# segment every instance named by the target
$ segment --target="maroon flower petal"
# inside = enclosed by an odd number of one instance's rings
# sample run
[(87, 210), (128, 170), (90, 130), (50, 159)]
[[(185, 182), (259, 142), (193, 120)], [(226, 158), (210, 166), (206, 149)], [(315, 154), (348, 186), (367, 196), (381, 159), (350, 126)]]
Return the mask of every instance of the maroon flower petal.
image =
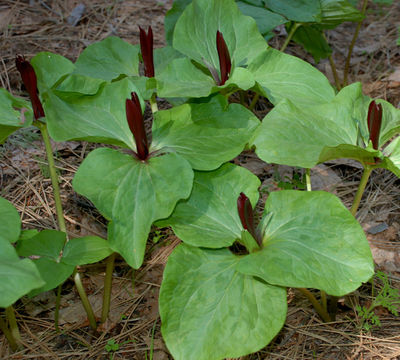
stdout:
[(220, 68), (221, 80), (219, 84), (217, 85), (224, 85), (225, 83), (228, 79), (230, 75), (231, 67), (231, 61), (229, 51), (226, 44), (222, 34), (220, 31), (217, 31), (216, 37), (217, 49), (219, 58)]
[(374, 149), (377, 150), (379, 149), (379, 139), (382, 121), (382, 105), (378, 104), (374, 101), (372, 101), (369, 106), (368, 112), (368, 116), (367, 120), (369, 133), (369, 139), (372, 143)]
[(149, 152), (148, 140), (146, 135), (142, 113), (139, 99), (136, 93), (132, 91), (131, 95), (131, 99), (126, 99), (126, 114), (129, 127), (134, 137), (136, 143), (137, 151), (137, 155), (140, 160), (146, 160), (148, 156)]
[(28, 92), (31, 102), (34, 114), (34, 118), (37, 120), (42, 117), (45, 117), (44, 111), (40, 100), (38, 95), (37, 82), (37, 78), (34, 70), (31, 64), (21, 55), (17, 55), (16, 60), (16, 66), (21, 75), (22, 80)]
[(242, 191), (237, 200), (237, 206), (239, 215), (243, 228), (249, 232), (261, 247), (262, 240), (255, 228), (254, 223), (253, 211), (250, 200), (248, 198)]
[(153, 48), (153, 34), (151, 26), (149, 25), (147, 35), (144, 29), (139, 26), (140, 34), (140, 42), (141, 52), (144, 64), (144, 72), (146, 77), (154, 77), (155, 72), (154, 71)]

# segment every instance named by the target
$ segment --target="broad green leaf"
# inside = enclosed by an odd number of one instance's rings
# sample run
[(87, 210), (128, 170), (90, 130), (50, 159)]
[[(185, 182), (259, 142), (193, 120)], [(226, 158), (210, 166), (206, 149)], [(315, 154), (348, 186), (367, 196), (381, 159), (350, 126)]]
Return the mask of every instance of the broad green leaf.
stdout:
[(83, 95), (94, 95), (98, 93), (100, 89), (101, 85), (105, 83), (105, 81), (100, 79), (93, 78), (86, 76), (78, 74), (71, 74), (66, 76), (60, 84), (53, 89), (60, 95), (64, 97), (70, 96), (71, 97), (79, 97)]
[(41, 277), (45, 283), (44, 285), (31, 291), (28, 296), (33, 297), (43, 292), (51, 290), (55, 288), (59, 285), (63, 283), (73, 273), (74, 269), (74, 265), (65, 264), (62, 262), (56, 262), (55, 260), (44, 257), (34, 260), (34, 263), (39, 272)]
[(0, 307), (5, 308), (11, 305), (21, 297), (29, 292), (33, 289), (41, 286), (45, 283), (41, 278), (38, 271), (32, 261), (28, 259), (20, 259), (12, 243), (17, 242), (21, 229), (21, 221), (17, 211), (10, 202), (0, 197), (0, 287)]
[(166, 14), (164, 20), (164, 25), (166, 41), (168, 45), (172, 45), (174, 28), (177, 21), (186, 7), (186, 6), (192, 2), (192, 0), (174, 0), (171, 8)]
[(178, 97), (206, 97), (213, 93), (217, 92), (230, 93), (240, 89), (247, 90), (254, 86), (255, 81), (251, 72), (244, 68), (237, 67), (232, 69), (229, 79), (223, 86), (218, 86), (208, 70), (200, 65), (187, 58), (178, 58), (170, 63), (161, 74), (157, 76), (158, 90), (158, 95), (165, 98)]
[(271, 284), (290, 287), (313, 288), (323, 290), (331, 295), (341, 296), (355, 290), (364, 282), (368, 281), (374, 273), (374, 265), (369, 245), (361, 226), (336, 196), (326, 192), (305, 192), (288, 190), (271, 193), (268, 198), (265, 207), (262, 225), (264, 236), (262, 250), (243, 257), (236, 269), (244, 274), (260, 277)]
[(131, 97), (131, 92), (137, 91), (136, 86), (127, 78), (120, 81), (111, 83), (106, 85), (94, 96), (83, 96), (76, 98), (61, 99), (55, 92), (49, 92), (46, 101), (44, 105), (49, 132), (52, 138), (57, 141), (78, 140), (85, 140), (95, 142), (108, 143), (125, 146), (135, 150), (136, 146), (132, 134), (129, 129), (126, 117), (125, 104), (126, 99)]
[(333, 28), (343, 22), (348, 21), (357, 22), (363, 20), (364, 17), (362, 13), (355, 8), (346, 0), (320, 0), (322, 13), (322, 18), (320, 24), (327, 28)]
[(76, 266), (94, 263), (102, 260), (111, 254), (112, 252), (107, 241), (99, 237), (95, 236), (86, 236), (86, 237), (70, 239), (64, 248), (63, 252), (62, 263), (68, 264)]
[(205, 250), (181, 244), (169, 257), (160, 291), (160, 313), (162, 324), (161, 330), (167, 346), (175, 360), (221, 360), (227, 358), (234, 358), (254, 352), (264, 347), (275, 337), (285, 322), (287, 308), (286, 299), (286, 292), (284, 288), (269, 285), (250, 276), (242, 275), (234, 270), (239, 259), (227, 250)]
[(265, 51), (249, 65), (248, 70), (253, 73), (254, 78), (260, 87), (261, 93), (265, 96), (275, 105), (283, 99), (288, 99), (298, 105), (324, 103), (333, 99), (335, 95), (334, 91), (327, 78), (320, 72), (310, 64), (296, 57), (286, 54), (274, 49), (270, 48)]
[(44, 284), (40, 287), (37, 287), (29, 293), (31, 297), (43, 292), (53, 289), (65, 281), (72, 273), (74, 269), (74, 265), (67, 264), (63, 262), (61, 257), (63, 248), (66, 240), (66, 235), (64, 232), (53, 230), (43, 230), (36, 235), (31, 237), (27, 237), (22, 238), (18, 241), (16, 249), (19, 256), (33, 256), (34, 258), (33, 262), (40, 273), (40, 277), (44, 280)]
[(323, 32), (318, 26), (309, 25), (307, 26), (300, 26), (296, 31), (293, 37), (293, 41), (303, 46), (313, 57), (316, 63), (318, 63), (322, 57), (322, 59), (327, 58), (332, 52), (332, 50), (327, 42), (326, 38), (324, 37)]
[(259, 32), (255, 20), (242, 14), (239, 10), (234, 0), (215, 1), (203, 0), (195, 0), (187, 6), (177, 22), (175, 27), (173, 39), (173, 47), (190, 58), (204, 65), (208, 64), (219, 70), (219, 62), (216, 44), (216, 34), (218, 30), (223, 34), (226, 43), (233, 63), (233, 67), (246, 65), (262, 51), (267, 48), (267, 44)]
[(259, 125), (259, 121), (249, 110), (238, 104), (232, 104), (228, 106), (225, 97), (217, 96), (207, 103), (193, 104), (187, 104), (164, 111), (158, 111), (155, 115), (153, 130), (153, 140), (152, 147), (159, 149), (170, 149), (188, 160), (195, 170), (213, 170), (217, 168), (223, 163), (231, 160), (238, 155), (249, 141), (254, 131)]
[[(374, 150), (368, 146), (367, 112), (371, 99), (362, 94), (361, 84), (357, 83), (345, 88), (329, 103), (312, 106), (297, 106), (289, 101), (283, 102), (274, 108), (266, 117), (256, 132), (253, 144), (256, 146), (256, 153), (263, 161), (301, 167), (311, 168), (317, 164), (328, 160), (340, 158), (351, 158), (359, 161), (364, 164), (375, 163), (374, 157), (382, 157), (389, 153)], [(378, 101), (383, 107), (382, 129), (380, 135), (380, 143), (381, 147), (394, 136), (400, 133), (400, 111), (385, 101)], [(389, 168), (384, 160), (376, 166), (378, 167)]]
[(277, 26), (288, 22), (288, 20), (282, 16), (267, 9), (261, 4), (261, 6), (256, 6), (249, 4), (245, 1), (238, 1), (237, 5), (239, 9), (244, 15), (252, 17), (256, 22), (259, 30), (262, 35), (265, 36), (273, 30)]
[(174, 97), (204, 97), (208, 96), (216, 85), (215, 82), (210, 74), (198, 67), (188, 58), (180, 58), (171, 62), (159, 76), (157, 76), (158, 89), (157, 93), (161, 97), (169, 98)]
[(321, 7), (320, 0), (295, 0), (297, 1), (289, 0), (264, 0), (265, 6), (274, 12), (282, 15), (290, 20), (298, 22), (317, 22), (321, 21)]
[(109, 81), (117, 78), (121, 75), (131, 76), (135, 76), (139, 75), (138, 69), (139, 67), (139, 45), (134, 46), (117, 37), (109, 37), (101, 41), (90, 45), (89, 45), (80, 55), (75, 64), (76, 66), (75, 73), (77, 74), (86, 75), (98, 79), (103, 79)]
[(31, 63), (34, 68), (36, 76), (37, 76), (39, 93), (43, 94), (57, 83), (60, 79), (73, 72), (75, 67), (71, 61), (64, 57), (60, 55), (49, 52), (41, 52), (31, 59)]
[(193, 187), (190, 197), (186, 200), (179, 202), (171, 216), (160, 223), (160, 226), (171, 226), (178, 237), (186, 243), (195, 246), (213, 248), (229, 247), (236, 240), (241, 238), (243, 228), (237, 211), (237, 200), (241, 192), (245, 193), (254, 207), (257, 202), (259, 195), (257, 190), (260, 185), (260, 180), (245, 168), (228, 163), (222, 166), (218, 170), (211, 172), (195, 172)]
[(32, 123), (32, 114), (31, 107), (30, 103), (22, 99), (14, 97), (4, 89), (0, 87), (0, 145), (7, 139), (7, 137), (20, 128), (28, 126)]
[(73, 181), (73, 186), (76, 191), (90, 199), (103, 215), (111, 221), (109, 225), (109, 245), (111, 249), (120, 253), (131, 267), (139, 268), (143, 261), (146, 242), (152, 223), (157, 220), (168, 217), (173, 210), (178, 200), (189, 196), (193, 181), (193, 173), (189, 164), (185, 159), (178, 155), (173, 153), (151, 158), (145, 162), (139, 161), (131, 155), (123, 154), (115, 150), (104, 148), (100, 148), (90, 153), (78, 169)]
[(20, 217), (18, 212), (11, 203), (4, 198), (0, 197), (0, 239), (5, 240), (11, 243), (15, 243), (18, 239), (21, 231), (21, 222)]
[[(0, 254), (0, 308), (5, 308), (13, 304), (20, 298), (36, 288), (41, 287), (44, 283), (36, 267), (31, 260), (27, 259), (20, 260), (15, 251), (10, 243), (0, 239), (0, 253), (8, 253), (9, 255), (14, 254), (4, 259)], [(9, 250), (5, 250), (6, 247)]]
[(385, 168), (393, 172), (396, 176), (400, 178), (400, 136), (399, 136), (389, 144), (383, 151), (385, 156), (388, 156), (383, 160), (384, 162), (384, 168)]
[(36, 256), (45, 257), (57, 261), (61, 256), (61, 252), (64, 246), (66, 239), (66, 235), (64, 232), (53, 230), (43, 230), (36, 235), (32, 237), (21, 239), (18, 241), (16, 250), (17, 250), (19, 256), (23, 256), (25, 257), (32, 256)]

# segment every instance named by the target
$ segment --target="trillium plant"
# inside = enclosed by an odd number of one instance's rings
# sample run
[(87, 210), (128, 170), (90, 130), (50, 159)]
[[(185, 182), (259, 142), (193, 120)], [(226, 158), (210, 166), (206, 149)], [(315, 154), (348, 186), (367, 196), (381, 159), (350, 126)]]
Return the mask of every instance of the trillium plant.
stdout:
[[(359, 82), (335, 90), (324, 75), (308, 63), (270, 47), (260, 29), (264, 24), (249, 7), (261, 2), (225, 0), (175, 1), (166, 18), (168, 47), (153, 49), (153, 28), (138, 28), (140, 44), (133, 45), (117, 37), (110, 37), (88, 46), (74, 63), (59, 55), (46, 52), (40, 53), (30, 60), (17, 56), (16, 63), (31, 102), (13, 96), (2, 88), (0, 92), (0, 141), (4, 140), (17, 129), (33, 125), (40, 129), (46, 148), (58, 220), (58, 229), (22, 230), (18, 212), (7, 200), (0, 198), (0, 213), (6, 221), (0, 222), (0, 268), (0, 306), (5, 308), (5, 320), (0, 315), (0, 327), (15, 350), (21, 343), (12, 306), (23, 295), (33, 296), (58, 287), (58, 295), (63, 282), (72, 275), (93, 329), (108, 317), (114, 259), (118, 254), (134, 269), (139, 269), (145, 260), (147, 242), (152, 226), (170, 227), (182, 242), (170, 255), (164, 273), (159, 300), (162, 336), (174, 359), (208, 360), (242, 356), (262, 349), (277, 335), (285, 322), (287, 309), (286, 288), (296, 288), (309, 299), (324, 322), (333, 320), (336, 299), (353, 291), (373, 276), (374, 266), (367, 239), (355, 216), (370, 173), (377, 168), (385, 168), (400, 177), (400, 111), (385, 101), (363, 96)], [(285, 190), (269, 193), (264, 203), (259, 196), (260, 180), (248, 170), (231, 162), (245, 150), (254, 152), (262, 161), (309, 169), (331, 159), (350, 158), (361, 162), (364, 172), (350, 212), (331, 192), (312, 191), (309, 177), (306, 191)], [(73, 190), (90, 200), (108, 221), (108, 239), (92, 236), (71, 240), (66, 229), (50, 138), (56, 141), (82, 140), (102, 144), (84, 158), (73, 179)], [(96, 318), (81, 283), (77, 266), (105, 260), (107, 264), (102, 314)], [(355, 20), (357, 12), (346, 4), (347, 14), (335, 12), (335, 5), (347, 1), (324, 1), (324, 15), (312, 12), (307, 21), (307, 12), (302, 6), (293, 22), (331, 24)], [(286, 1), (268, 2), (268, 26), (277, 26)], [(260, 122), (252, 111), (260, 97), (266, 97), (274, 107)], [(148, 101), (152, 116), (143, 116)], [(319, 290), (320, 299), (309, 289)]]

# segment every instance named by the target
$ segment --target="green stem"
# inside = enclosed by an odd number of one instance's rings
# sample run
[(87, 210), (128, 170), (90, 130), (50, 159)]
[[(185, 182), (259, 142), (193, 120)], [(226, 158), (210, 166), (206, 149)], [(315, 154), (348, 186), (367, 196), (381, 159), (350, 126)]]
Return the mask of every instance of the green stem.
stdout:
[(302, 288), (298, 288), (298, 289), (303, 295), (307, 297), (307, 298), (312, 304), (314, 308), (324, 322), (330, 322), (331, 320), (330, 316), (329, 315), (314, 296), (308, 289)]
[(327, 295), (325, 291), (321, 290), (320, 289), (320, 293), (322, 306), (326, 312), (328, 311), (327, 302)]
[[(348, 53), (345, 64), (344, 70), (343, 87), (347, 86), (348, 80), (348, 74), (350, 66), (351, 56), (352, 58), (352, 52), (360, 30), (361, 29), (362, 21), (364, 20), (362, 20), (358, 22), (356, 29), (349, 47)], [(363, 0), (362, 8), (361, 12), (364, 16), (365, 15), (368, 2), (368, 0)]]
[(75, 269), (73, 275), (74, 282), (82, 302), (82, 304), (86, 312), (88, 317), (89, 323), (92, 329), (96, 331), (97, 327), (95, 316), (94, 313), (83, 286), (81, 280), (79, 273), (75, 267)]
[(5, 310), (6, 317), (9, 323), (10, 331), (12, 336), (15, 340), (18, 346), (20, 346), (21, 342), (21, 338), (13, 307), (12, 306), (7, 307)]
[(112, 276), (114, 268), (114, 264), (116, 256), (116, 253), (112, 253), (107, 259), (106, 268), (106, 272), (104, 282), (103, 299), (102, 312), (101, 321), (103, 324), (106, 320), (108, 316), (110, 308), (111, 297), (112, 281)]
[(36, 124), (39, 128), (41, 132), (45, 147), (49, 168), (50, 175), (52, 184), (56, 210), (58, 224), (59, 230), (66, 233), (66, 227), (63, 212), (59, 186), (58, 177), (56, 170), (49, 134), (48, 133), (46, 124), (40, 122), (36, 122)]
[(310, 168), (306, 168), (306, 185), (307, 191), (312, 191), (311, 180), (311, 170)]
[(12, 334), (8, 328), (7, 324), (6, 323), (0, 315), (0, 328), (3, 332), (7, 340), (8, 341), (12, 351), (16, 351), (18, 349), (18, 345)]
[(158, 107), (156, 99), (156, 93), (153, 93), (150, 99), (150, 102), (151, 110), (153, 114), (158, 111)]
[(362, 177), (360, 181), (359, 186), (356, 193), (350, 212), (355, 216), (357, 212), (362, 197), (369, 178), (373, 169), (374, 168), (368, 167), (370, 166), (365, 166), (363, 172)]
[(260, 96), (258, 93), (256, 93), (253, 98), (251, 103), (249, 107), (249, 109), (251, 112), (254, 108)]
[(291, 40), (294, 35), (295, 31), (303, 24), (295, 22), (297, 23), (294, 23), (285, 41), (280, 50), (282, 53), (285, 50)]
[(59, 332), (59, 313), (61, 297), (62, 284), (60, 284), (57, 288), (57, 292), (55, 306), (54, 320), (55, 324), (55, 328), (56, 332)]
[(339, 297), (335, 296), (330, 296), (329, 308), (328, 311), (330, 316), (333, 322), (334, 321), (336, 320), (337, 308)]

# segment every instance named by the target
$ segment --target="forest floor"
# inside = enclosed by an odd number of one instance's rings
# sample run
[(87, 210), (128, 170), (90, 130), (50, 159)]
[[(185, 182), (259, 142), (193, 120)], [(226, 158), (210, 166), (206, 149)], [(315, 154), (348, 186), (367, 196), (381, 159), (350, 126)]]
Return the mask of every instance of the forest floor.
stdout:
[[(15, 307), (25, 348), (11, 355), (4, 337), (0, 333), (0, 359), (150, 359), (150, 351), (154, 360), (171, 359), (161, 336), (158, 308), (158, 295), (163, 269), (169, 254), (179, 242), (170, 229), (152, 229), (144, 266), (134, 272), (121, 258), (117, 259), (113, 280), (112, 305), (108, 321), (95, 333), (89, 329), (87, 319), (71, 280), (63, 285), (61, 305), (60, 334), (54, 328), (55, 293), (51, 290), (32, 299), (23, 298)], [(163, 16), (172, 5), (172, 0), (128, 0), (122, 1), (88, 0), (77, 1), (73, 0), (0, 0), (0, 85), (15, 95), (23, 95), (20, 78), (15, 67), (15, 54), (24, 54), (28, 60), (40, 51), (48, 51), (60, 54), (74, 61), (87, 45), (113, 35), (135, 44), (139, 42), (138, 24), (143, 27), (152, 26), (155, 37), (155, 47), (164, 46)], [(246, 360), (261, 359), (400, 359), (400, 319), (380, 306), (375, 311), (382, 324), (369, 331), (363, 330), (355, 308), (357, 304), (368, 306), (373, 301), (370, 283), (349, 296), (339, 300), (340, 308), (336, 321), (326, 324), (322, 322), (304, 297), (296, 290), (288, 289), (288, 319), (282, 330), (270, 345), (257, 353), (241, 358)], [(24, 228), (50, 229), (57, 227), (51, 184), (45, 159), (45, 152), (38, 133), (31, 129), (17, 132), (0, 149), (0, 193), (16, 206), (22, 217)], [(361, 81), (366, 95), (387, 100), (396, 107), (400, 107), (400, 47), (397, 43), (400, 24), (400, 3), (395, 0), (392, 5), (370, 4), (352, 56), (349, 82)], [(374, 171), (369, 183), (357, 216), (368, 236), (377, 268), (387, 274), (391, 287), (400, 289), (400, 180), (386, 170)], [(70, 236), (98, 235), (106, 238), (106, 222), (91, 204), (73, 192), (71, 181), (81, 161), (96, 145), (80, 142), (53, 143), (56, 154), (66, 221)], [(312, 172), (313, 188), (334, 192), (349, 206), (361, 175), (361, 167), (354, 161), (336, 161), (316, 167)], [(279, 187), (279, 181), (290, 182), (299, 170), (281, 166), (277, 168), (262, 162), (252, 153), (248, 152), (235, 159), (261, 178), (265, 187)], [(99, 263), (80, 268), (84, 285), (97, 315), (100, 315), (105, 264)], [(340, 77), (343, 72), (347, 50), (357, 24), (346, 23), (327, 33)], [(75, 26), (67, 23), (68, 16), (78, 3), (84, 3), (86, 8), (82, 18)], [(298, 56), (315, 65), (313, 58), (292, 42), (285, 52)], [(317, 66), (334, 83), (328, 60), (322, 60)], [(269, 110), (262, 100), (255, 110), (261, 118)], [(279, 35), (269, 42), (272, 47), (280, 48), (285, 36)], [(382, 288), (382, 282), (375, 280), (376, 292)]]

